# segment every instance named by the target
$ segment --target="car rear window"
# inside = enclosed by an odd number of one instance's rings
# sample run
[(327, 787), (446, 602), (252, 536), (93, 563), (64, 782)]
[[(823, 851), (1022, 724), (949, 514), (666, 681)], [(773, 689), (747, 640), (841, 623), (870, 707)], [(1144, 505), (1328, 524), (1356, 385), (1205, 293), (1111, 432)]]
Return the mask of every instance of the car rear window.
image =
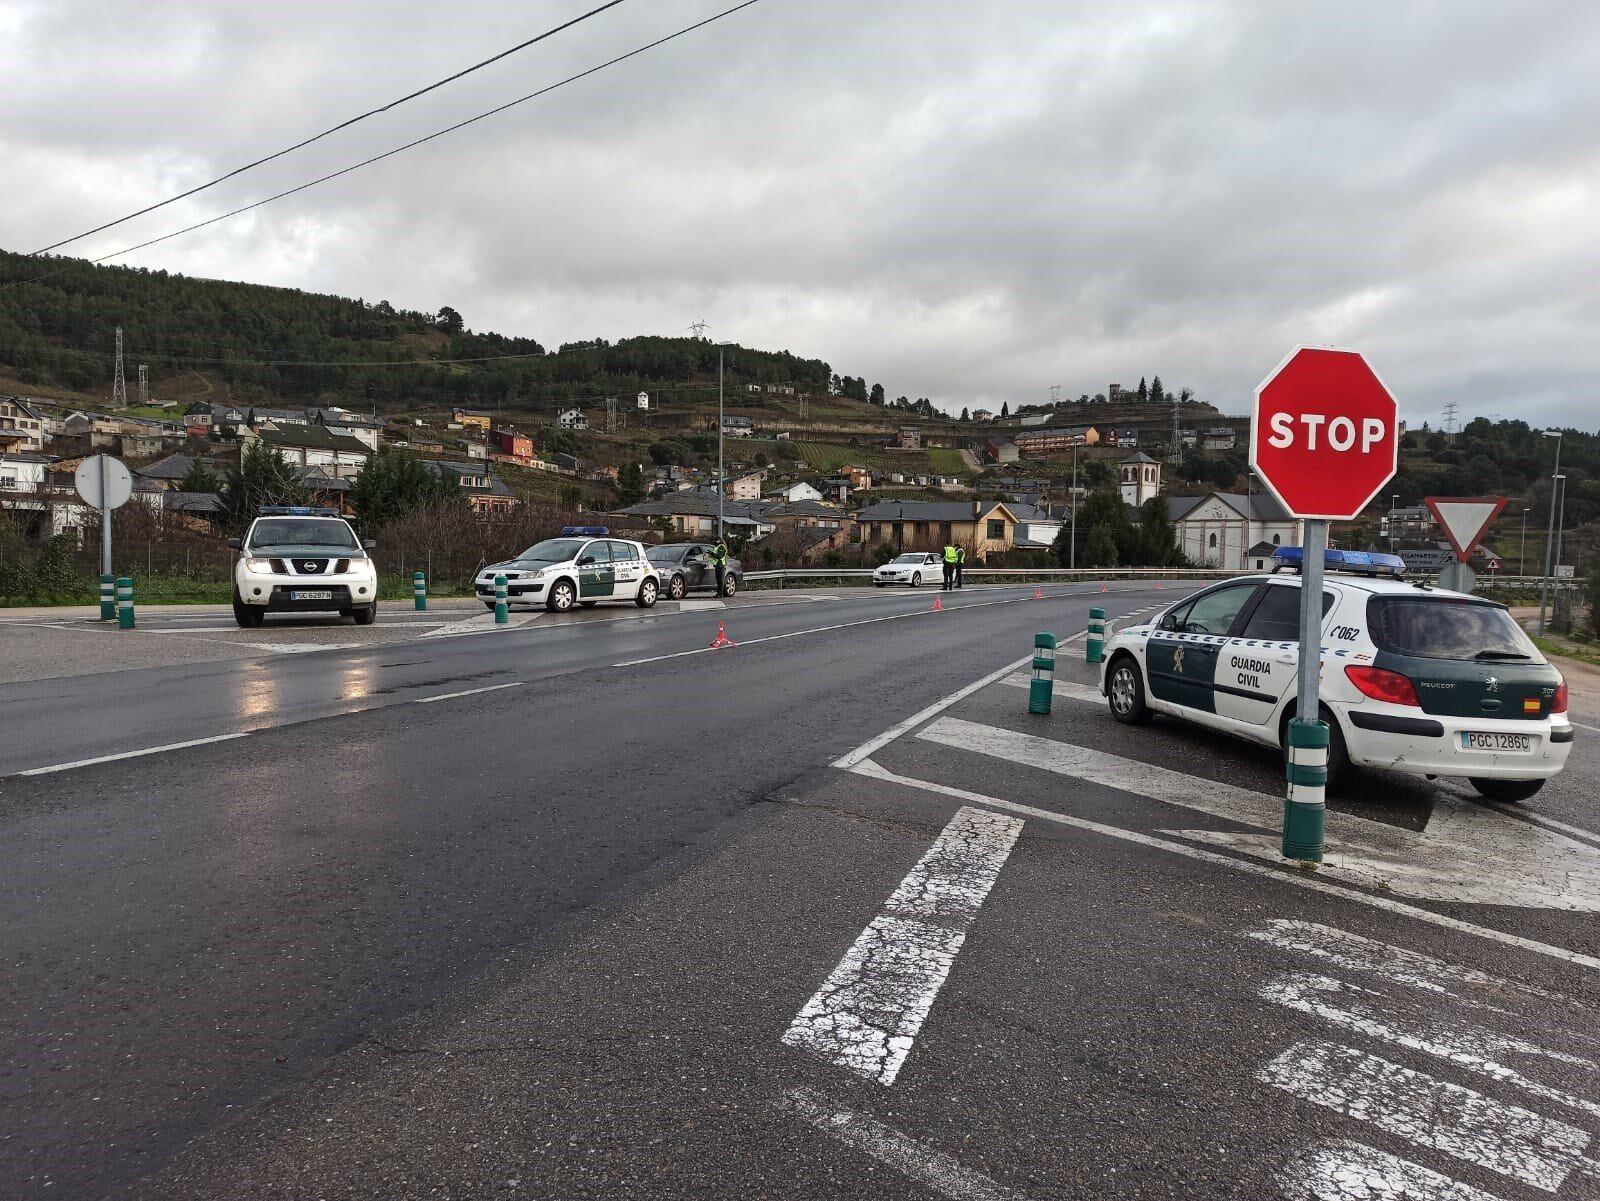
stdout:
[(1486, 603), (1420, 595), (1415, 597), (1374, 597), (1368, 601), (1368, 620), (1373, 640), (1380, 649), (1404, 656), (1467, 660), (1497, 659), (1543, 661), (1536, 647), (1504, 608)]

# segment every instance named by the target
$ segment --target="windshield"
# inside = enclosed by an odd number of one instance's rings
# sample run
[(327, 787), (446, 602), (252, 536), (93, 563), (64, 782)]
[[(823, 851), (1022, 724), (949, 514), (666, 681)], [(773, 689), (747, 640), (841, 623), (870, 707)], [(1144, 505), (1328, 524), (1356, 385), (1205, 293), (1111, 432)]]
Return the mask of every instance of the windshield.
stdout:
[(257, 520), (250, 535), (250, 546), (255, 549), (286, 546), (307, 546), (346, 550), (359, 549), (359, 544), (349, 526), (341, 520), (326, 520), (283, 518)]
[(1381, 649), (1402, 655), (1461, 660), (1488, 659), (1543, 662), (1538, 650), (1506, 610), (1498, 606), (1478, 602), (1420, 597), (1376, 597), (1368, 602), (1368, 618), (1374, 640)]
[(658, 546), (649, 548), (647, 552), (648, 559), (653, 562), (680, 562), (688, 548), (683, 546)]
[(516, 556), (516, 561), (523, 562), (531, 561), (552, 563), (563, 562), (574, 558), (587, 539), (557, 538), (542, 541), (524, 550)]
[(897, 557), (893, 562), (903, 564), (921, 563), (925, 558), (924, 554), (919, 553), (915, 554), (904, 554)]

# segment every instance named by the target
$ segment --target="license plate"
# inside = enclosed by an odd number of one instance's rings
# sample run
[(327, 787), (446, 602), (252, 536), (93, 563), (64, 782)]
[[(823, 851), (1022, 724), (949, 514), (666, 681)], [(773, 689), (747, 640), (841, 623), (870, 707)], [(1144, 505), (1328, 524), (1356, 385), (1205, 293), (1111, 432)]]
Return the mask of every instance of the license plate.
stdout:
[(1493, 732), (1463, 731), (1461, 735), (1463, 749), (1515, 753), (1526, 753), (1532, 751), (1532, 738), (1528, 735)]
[(330, 590), (300, 590), (291, 592), (291, 600), (298, 601), (330, 600), (334, 597)]

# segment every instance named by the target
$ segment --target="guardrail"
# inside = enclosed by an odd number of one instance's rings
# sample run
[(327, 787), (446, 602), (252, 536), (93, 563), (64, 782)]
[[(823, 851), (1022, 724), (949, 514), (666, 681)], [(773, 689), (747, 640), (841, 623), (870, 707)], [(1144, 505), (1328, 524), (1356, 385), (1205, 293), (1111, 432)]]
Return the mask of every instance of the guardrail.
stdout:
[[(1050, 568), (1000, 568), (966, 567), (963, 573), (967, 579), (995, 578), (1023, 583), (1039, 581), (1072, 582), (1094, 582), (1124, 579), (1157, 580), (1211, 580), (1263, 573), (1258, 570), (1225, 570), (1217, 568), (1137, 568), (1131, 567), (1080, 569)], [(870, 581), (875, 568), (782, 568), (744, 572), (741, 583), (760, 584), (783, 589), (793, 580)], [(1477, 590), (1512, 588), (1537, 589), (1544, 581), (1542, 577), (1516, 576), (1494, 576), (1484, 572), (1478, 576)], [(1580, 587), (1582, 581), (1574, 579), (1554, 579), (1549, 584), (1556, 589)], [(1407, 581), (1432, 583), (1436, 576), (1418, 574), (1404, 577)], [(927, 581), (932, 586), (939, 582), (936, 577)]]

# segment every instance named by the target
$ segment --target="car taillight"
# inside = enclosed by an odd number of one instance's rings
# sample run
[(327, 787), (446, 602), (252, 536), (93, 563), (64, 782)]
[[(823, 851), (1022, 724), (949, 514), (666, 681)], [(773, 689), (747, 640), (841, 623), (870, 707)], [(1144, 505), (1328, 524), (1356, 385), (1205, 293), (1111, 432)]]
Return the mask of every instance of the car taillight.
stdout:
[(1568, 708), (1568, 686), (1563, 678), (1556, 689), (1550, 710), (1553, 713), (1565, 713)]
[(1374, 667), (1350, 665), (1345, 668), (1346, 675), (1362, 694), (1373, 699), (1392, 704), (1421, 707), (1413, 684), (1407, 677), (1391, 671)]

